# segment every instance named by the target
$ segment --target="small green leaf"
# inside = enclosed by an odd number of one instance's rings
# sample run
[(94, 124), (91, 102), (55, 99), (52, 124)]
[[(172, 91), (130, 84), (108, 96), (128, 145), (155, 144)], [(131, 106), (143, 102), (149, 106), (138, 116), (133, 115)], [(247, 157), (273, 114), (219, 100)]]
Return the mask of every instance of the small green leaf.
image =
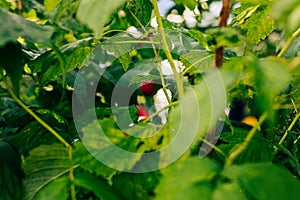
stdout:
[[(15, 42), (18, 37), (22, 37), (41, 44), (50, 45), (51, 43), (50, 39), (55, 29), (49, 26), (42, 26), (35, 23), (27, 20), (22, 17), (19, 16), (14, 14), (7, 11), (2, 8), (0, 8), (0, 16), (1, 20), (0, 23), (0, 27), (6, 27), (1, 29), (0, 30), (0, 47), (4, 46), (6, 43), (11, 42)], [(7, 23), (9, 22), (14, 22), (12, 23)]]
[(124, 0), (111, 0), (108, 2), (105, 0), (82, 0), (80, 3), (77, 13), (77, 17), (81, 22), (85, 24), (92, 29), (95, 33), (97, 35), (99, 34), (100, 30), (108, 20), (111, 14), (120, 6), (126, 1)]

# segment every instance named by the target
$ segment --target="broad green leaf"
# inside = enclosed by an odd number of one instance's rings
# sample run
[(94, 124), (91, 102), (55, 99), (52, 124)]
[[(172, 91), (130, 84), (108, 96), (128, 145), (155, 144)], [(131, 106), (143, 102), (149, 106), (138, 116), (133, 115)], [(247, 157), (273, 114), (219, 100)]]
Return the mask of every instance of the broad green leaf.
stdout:
[[(35, 149), (30, 152), (28, 157), (26, 157), (24, 162), (23, 167), (26, 177), (24, 180), (25, 191), (24, 198), (26, 200), (34, 199), (37, 197), (38, 193), (45, 189), (48, 190), (46, 186), (64, 175), (69, 172), (70, 164), (68, 156), (68, 152), (66, 148), (62, 145), (58, 144), (54, 144), (52, 145), (42, 145)], [(57, 183), (60, 187), (67, 183), (63, 181)], [(59, 192), (58, 195), (62, 195)], [(52, 185), (50, 188), (54, 186)]]
[[(19, 16), (14, 14), (7, 11), (2, 8), (0, 8), (0, 16), (1, 20), (0, 23), (0, 27), (6, 27), (1, 29), (0, 30), (0, 47), (4, 46), (6, 43), (11, 42), (15, 42), (18, 37), (22, 37), (31, 41), (47, 45), (50, 45), (51, 43), (50, 39), (54, 31), (53, 27), (47, 26), (42, 26), (35, 23), (27, 20)], [(7, 23), (9, 22), (14, 22), (12, 23)]]
[(17, 43), (13, 43), (10, 42), (3, 46), (0, 45), (0, 68), (4, 68), (12, 83), (14, 88), (17, 93), (19, 92), (19, 82), (21, 78), (25, 62), (25, 57), (22, 52), (21, 45)]
[(271, 164), (246, 164), (248, 165), (232, 166), (224, 169), (223, 175), (227, 177), (232, 180), (237, 181), (244, 190), (247, 195), (248, 199), (258, 199), (262, 200), (275, 199), (283, 199), (298, 200), (300, 193), (299, 189), (300, 187), (300, 181), (291, 174), (285, 169), (279, 166)]
[(80, 3), (77, 13), (77, 17), (81, 22), (85, 24), (92, 29), (95, 33), (97, 35), (99, 34), (100, 30), (108, 20), (111, 14), (120, 6), (126, 1), (124, 0), (111, 0), (108, 2), (105, 0), (82, 0)]
[(69, 191), (70, 181), (68, 175), (64, 175), (64, 176), (57, 178), (48, 184), (41, 190), (39, 191), (34, 199), (49, 200), (67, 200), (70, 195), (69, 196)]
[(220, 169), (218, 165), (214, 161), (206, 159), (201, 159), (198, 157), (191, 157), (184, 161), (178, 161), (173, 164), (166, 169), (160, 182), (158, 186), (155, 191), (157, 200), (163, 199), (164, 200), (198, 199), (201, 197), (204, 197), (200, 199), (211, 199), (211, 195), (213, 190), (213, 186), (211, 182), (215, 176), (219, 173)]
[(194, 10), (197, 5), (197, 1), (195, 0), (175, 0), (173, 1), (177, 4), (181, 4), (187, 6), (189, 9)]
[(213, 55), (208, 53), (207, 51), (191, 51), (181, 56), (180, 58), (183, 64), (189, 69), (191, 69), (187, 71), (193, 73), (205, 73), (213, 69), (214, 68), (213, 59)]
[(93, 192), (97, 197), (101, 198), (101, 200), (118, 200), (120, 199), (116, 193), (112, 189), (108, 183), (108, 182), (96, 177), (92, 174), (80, 172), (79, 173), (75, 173), (75, 177), (74, 182), (76, 186), (79, 186), (88, 189), (88, 190)]

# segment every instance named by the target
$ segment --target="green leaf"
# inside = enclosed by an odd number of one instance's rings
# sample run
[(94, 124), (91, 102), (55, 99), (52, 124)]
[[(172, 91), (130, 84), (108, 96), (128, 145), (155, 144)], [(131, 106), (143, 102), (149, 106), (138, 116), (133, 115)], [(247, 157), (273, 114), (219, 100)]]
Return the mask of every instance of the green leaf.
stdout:
[(275, 165), (269, 164), (246, 164), (248, 165), (232, 166), (224, 169), (223, 175), (224, 175), (230, 179), (237, 181), (244, 190), (247, 195), (248, 199), (258, 199), (262, 200), (275, 199), (283, 199), (298, 200), (300, 193), (299, 189), (300, 187), (300, 181), (294, 177), (285, 169), (281, 167)]
[[(91, 44), (92, 38), (84, 38), (86, 39), (79, 40), (75, 42), (62, 46), (60, 50), (61, 50), (66, 65), (64, 66), (66, 71), (72, 69), (76, 68), (80, 68), (84, 60), (85, 60), (92, 50)], [(29, 67), (31, 68), (33, 72), (41, 72), (41, 78), (40, 83), (43, 85), (51, 81), (57, 80), (57, 75), (61, 74), (60, 64), (55, 53), (52, 51), (48, 51), (29, 63)]]
[(214, 68), (213, 59), (213, 55), (208, 53), (207, 51), (191, 51), (181, 56), (180, 59), (185, 66), (191, 70), (188, 70), (188, 72), (195, 73), (205, 73), (213, 69)]
[(39, 199), (44, 200), (42, 199), (49, 200), (55, 200), (59, 199), (60, 200), (64, 200), (68, 199), (69, 195), (69, 189), (70, 181), (68, 176), (66, 175), (63, 176), (58, 178), (57, 178), (48, 184), (41, 190), (39, 191), (34, 199)]
[(250, 43), (258, 44), (261, 40), (263, 40), (273, 31), (275, 27), (275, 23), (273, 19), (270, 16), (270, 8), (265, 6), (261, 6), (259, 9), (255, 10), (255, 13), (254, 13), (247, 19), (245, 23), (241, 25), (241, 28), (246, 30), (247, 31), (246, 36), (246, 41)]
[(204, 197), (200, 199), (211, 199), (211, 195), (213, 187), (211, 182), (216, 175), (220, 169), (218, 165), (214, 161), (206, 159), (201, 159), (198, 157), (191, 157), (184, 161), (178, 161), (170, 166), (166, 169), (156, 190), (156, 199), (170, 200), (193, 199), (199, 199), (199, 197)]
[(120, 6), (126, 1), (124, 0), (112, 0), (108, 2), (105, 0), (96, 0), (98, 1), (92, 0), (94, 1), (86, 0), (82, 0), (80, 3), (77, 13), (77, 17), (81, 22), (85, 24), (92, 29), (95, 33), (97, 35), (99, 34), (100, 30), (108, 20), (111, 14)]
[(74, 164), (80, 164), (79, 167), (84, 170), (90, 173), (95, 174), (98, 176), (100, 176), (106, 179), (108, 179), (118, 172), (114, 169), (108, 167), (95, 158), (91, 153), (87, 151), (86, 147), (80, 142), (76, 142), (74, 145), (75, 147), (73, 153), (73, 158)]
[[(4, 46), (6, 43), (11, 42), (15, 42), (18, 37), (22, 37), (31, 41), (47, 45), (50, 45), (51, 43), (50, 39), (54, 31), (53, 27), (47, 26), (42, 26), (35, 23), (27, 20), (22, 17), (19, 16), (11, 13), (7, 11), (2, 8), (0, 8), (0, 16), (1, 20), (0, 23), (0, 27), (5, 27), (5, 29), (0, 29), (0, 47)], [(7, 23), (9, 22), (14, 22), (12, 23)]]
[(181, 4), (187, 6), (189, 9), (194, 10), (197, 5), (197, 1), (195, 0), (174, 0), (174, 3), (179, 4)]
[[(236, 160), (235, 159), (235, 163), (256, 162), (271, 162), (273, 159), (273, 149), (271, 145), (265, 140), (261, 133), (262, 132), (257, 132), (252, 139), (248, 145), (246, 150), (240, 154)], [(220, 140), (224, 142), (224, 143), (217, 146), (226, 154), (228, 154), (235, 149), (236, 146), (241, 144), (245, 139), (247, 135), (250, 130), (250, 128), (247, 129), (243, 129), (234, 127), (234, 128), (233, 132), (222, 132), (220, 139)]]
[[(82, 141), (85, 146), (99, 161), (104, 162), (105, 165), (116, 168), (121, 171), (127, 171), (131, 169), (136, 163), (140, 158), (143, 154), (132, 154), (129, 152), (136, 152), (138, 149), (139, 140), (132, 137), (127, 137), (125, 133), (121, 130), (117, 128), (113, 118), (111, 117), (109, 118), (104, 118), (103, 120), (95, 121), (82, 128), (83, 136)], [(118, 148), (125, 149), (124, 153), (119, 153), (120, 149)], [(128, 154), (124, 154), (127, 150)], [(100, 121), (100, 126), (98, 125)]]
[(75, 177), (74, 182), (76, 186), (84, 187), (85, 188), (94, 193), (97, 197), (101, 198), (101, 200), (118, 200), (120, 199), (111, 188), (107, 182), (99, 178), (98, 178), (91, 174), (82, 172), (78, 172), (80, 173), (75, 173)]
[[(70, 165), (68, 156), (68, 152), (66, 148), (62, 145), (58, 144), (54, 144), (52, 145), (42, 145), (35, 149), (31, 151), (29, 156), (25, 160), (23, 167), (26, 177), (24, 180), (25, 191), (24, 198), (25, 200), (29, 199), (33, 199), (37, 197), (38, 193), (45, 189), (48, 190), (49, 192), (49, 188), (47, 189), (47, 185), (61, 177), (65, 174), (69, 172)], [(61, 186), (67, 183), (64, 181), (62, 182), (58, 181), (58, 183), (53, 183)], [(62, 195), (60, 192), (56, 195)], [(52, 184), (50, 188), (54, 187)]]
[(21, 78), (24, 66), (25, 60), (25, 58), (22, 52), (21, 45), (17, 43), (10, 43), (12, 42), (8, 43), (4, 46), (1, 48), (0, 46), (0, 67), (4, 68), (12, 83), (16, 92), (18, 93), (19, 91), (19, 82)]

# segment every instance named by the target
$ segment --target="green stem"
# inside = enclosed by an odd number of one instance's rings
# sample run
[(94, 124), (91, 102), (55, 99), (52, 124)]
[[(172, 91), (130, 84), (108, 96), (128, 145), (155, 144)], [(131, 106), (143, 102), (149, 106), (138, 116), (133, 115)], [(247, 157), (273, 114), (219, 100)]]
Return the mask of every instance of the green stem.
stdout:
[(175, 78), (179, 96), (179, 98), (182, 98), (184, 96), (184, 92), (182, 80), (180, 76), (180, 73), (177, 72), (173, 59), (168, 46), (166, 36), (165, 34), (161, 16), (160, 15), (157, 3), (157, 0), (152, 0), (152, 4), (153, 4), (156, 17), (158, 25), (162, 38), (162, 46), (165, 54), (171, 66)]
[(10, 95), (14, 100), (17, 104), (18, 104), (28, 113), (39, 123), (51, 133), (61, 142), (68, 148), (71, 148), (71, 145), (67, 142), (50, 126), (45, 122), (38, 116), (29, 108), (16, 96), (13, 90), (9, 85), (7, 82), (5, 82), (7, 89)]
[(226, 157), (225, 153), (219, 148), (213, 144), (209, 142), (209, 141), (204, 138), (200, 138), (200, 142), (201, 140), (202, 142), (207, 144), (208, 146), (212, 148), (216, 151), (220, 153), (222, 156)]
[(169, 104), (165, 106), (161, 109), (152, 114), (143, 121), (143, 122), (147, 122), (156, 116), (161, 112), (164, 111), (164, 110), (176, 105), (180, 102), (177, 101), (176, 102), (172, 102)]
[(263, 113), (261, 117), (259, 118), (258, 122), (249, 132), (243, 143), (238, 146), (229, 156), (225, 163), (225, 167), (231, 165), (233, 161), (237, 158), (237, 156), (245, 150), (253, 137), (263, 121), (267, 118), (267, 113)]
[[(288, 134), (292, 129), (298, 120), (300, 116), (300, 113), (298, 113), (293, 120), (288, 128), (285, 132), (283, 136), (279, 142), (279, 143), (277, 144), (282, 145), (288, 135)], [(296, 139), (299, 140), (300, 136)]]
[(283, 55), (287, 50), (292, 42), (300, 33), (300, 28), (298, 28), (287, 41), (283, 48), (282, 48), (280, 52), (277, 56), (279, 58), (281, 58)]

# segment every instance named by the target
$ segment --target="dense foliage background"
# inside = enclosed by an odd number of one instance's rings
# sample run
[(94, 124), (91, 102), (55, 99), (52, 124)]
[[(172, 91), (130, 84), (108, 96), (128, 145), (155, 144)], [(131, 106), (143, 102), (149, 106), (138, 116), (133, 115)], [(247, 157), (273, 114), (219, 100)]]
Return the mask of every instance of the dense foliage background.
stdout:
[[(160, 18), (156, 0), (97, 0), (36, 0), (28, 1), (0, 0), (0, 154), (0, 199), (135, 199), (298, 199), (300, 195), (300, 141), (300, 102), (300, 36), (300, 0), (235, 0), (231, 2), (230, 17), (228, 27), (217, 28), (221, 2), (215, 1), (174, 0), (164, 17)], [(97, 151), (110, 151), (101, 140), (96, 140), (98, 132), (94, 124), (100, 124), (114, 144), (129, 151), (143, 153), (156, 151), (165, 146), (173, 140), (182, 120), (195, 125), (195, 109), (199, 109), (201, 118), (194, 141), (182, 157), (168, 167), (163, 168), (166, 156), (159, 153), (154, 161), (144, 161), (142, 156), (130, 160), (114, 155), (112, 160), (119, 163), (119, 171), (101, 163), (86, 150), (86, 145)], [(109, 62), (96, 63), (104, 70), (94, 97), (96, 104), (89, 108), (84, 106), (72, 111), (72, 103), (85, 104), (84, 100), (74, 94), (74, 82), (79, 71), (91, 63), (99, 54), (95, 53), (99, 46)], [(212, 109), (211, 92), (205, 83), (213, 84), (221, 75), (227, 96), (227, 104)], [(168, 109), (167, 122), (155, 107), (155, 95), (162, 87), (165, 92), (169, 89), (173, 92), (164, 112)], [(252, 122), (249, 126), (239, 119), (229, 119), (223, 115), (225, 107), (234, 107), (238, 102), (242, 102), (242, 117), (251, 116)], [(112, 93), (120, 77), (134, 69), (134, 76), (127, 76), (122, 86), (122, 93), (112, 103)], [(225, 123), (216, 144), (214, 138), (205, 136), (211, 132), (211, 120)], [(214, 64), (215, 49), (224, 46), (223, 66), (217, 70)], [(164, 72), (163, 63), (182, 63), (182, 69)], [(131, 121), (141, 126), (129, 126), (123, 115), (124, 111), (130, 111)], [(122, 95), (126, 95), (132, 88), (136, 89), (128, 102), (122, 102)], [(153, 165), (159, 170), (142, 173), (128, 173), (128, 171), (142, 171)], [(129, 132), (136, 132), (145, 137), (139, 138), (127, 135), (118, 122)], [(79, 87), (83, 91), (88, 91), (92, 83), (87, 81)], [(184, 131), (187, 137), (194, 131), (193, 126), (186, 125)], [(98, 121), (89, 120), (91, 110), (97, 112)], [(223, 98), (222, 90), (216, 89), (212, 96)], [(211, 152), (203, 152), (203, 145), (213, 148)], [(114, 44), (106, 48), (100, 45), (108, 41)], [(80, 123), (81, 130), (76, 130), (76, 123)], [(138, 86), (149, 83), (155, 84), (142, 87)], [(196, 95), (197, 105), (192, 99)], [(166, 28), (163, 35), (160, 28)], [(17, 168), (21, 164), (22, 170)]]

